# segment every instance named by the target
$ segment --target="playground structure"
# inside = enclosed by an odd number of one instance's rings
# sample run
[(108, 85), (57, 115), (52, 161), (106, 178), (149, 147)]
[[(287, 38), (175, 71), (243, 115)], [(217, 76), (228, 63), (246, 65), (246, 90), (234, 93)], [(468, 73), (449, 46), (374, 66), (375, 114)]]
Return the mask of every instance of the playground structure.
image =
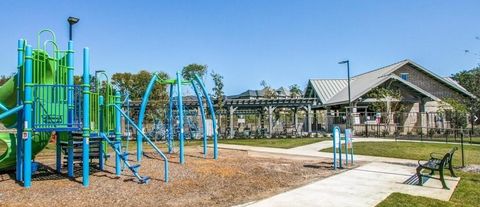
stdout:
[[(7, 151), (0, 155), (0, 170), (15, 168), (16, 172), (15, 179), (28, 189), (31, 185), (31, 180), (35, 156), (47, 146), (53, 134), (57, 136), (56, 143), (56, 173), (62, 173), (62, 144), (66, 149), (67, 177), (74, 177), (74, 161), (80, 162), (82, 169), (82, 183), (86, 188), (89, 184), (90, 167), (92, 158), (98, 158), (98, 168), (104, 171), (107, 149), (109, 145), (115, 154), (115, 175), (120, 176), (123, 167), (131, 171), (140, 183), (149, 183), (150, 177), (139, 175), (140, 163), (143, 152), (143, 142), (147, 143), (164, 161), (164, 181), (168, 183), (169, 162), (167, 157), (151, 140), (142, 130), (142, 125), (149, 96), (155, 83), (170, 84), (170, 100), (169, 107), (168, 152), (172, 152), (174, 138), (173, 133), (174, 104), (178, 107), (175, 114), (179, 122), (178, 126), (179, 130), (177, 138), (179, 142), (180, 163), (184, 164), (184, 146), (182, 98), (181, 87), (185, 84), (192, 84), (200, 104), (204, 97), (208, 105), (214, 129), (216, 129), (214, 110), (209, 96), (201, 79), (197, 76), (191, 81), (182, 80), (177, 72), (176, 79), (162, 80), (155, 74), (152, 78), (143, 98), (141, 111), (137, 124), (129, 117), (129, 102), (128, 93), (124, 93), (125, 98), (122, 103), (122, 93), (108, 82), (108, 77), (103, 71), (97, 71), (107, 76), (107, 81), (101, 84), (96, 77), (94, 84), (90, 83), (90, 61), (89, 48), (83, 48), (83, 81), (81, 85), (74, 84), (74, 58), (73, 41), (68, 41), (68, 49), (64, 51), (59, 50), (54, 33), (50, 30), (41, 30), (38, 35), (37, 48), (33, 49), (26, 40), (20, 39), (18, 45), (17, 73), (0, 88), (0, 122), (8, 128), (16, 128), (16, 133), (0, 133), (0, 142), (6, 143)], [(130, 138), (130, 128), (137, 132), (137, 163), (133, 164), (128, 158), (128, 142)], [(202, 113), (204, 158), (206, 158), (207, 152), (206, 115), (201, 106)], [(218, 159), (217, 138), (216, 130), (213, 131), (214, 152), (214, 159)], [(42, 34), (49, 34), (52, 38), (40, 44)], [(92, 141), (98, 142), (97, 151), (92, 151)], [(175, 86), (177, 90), (177, 99), (175, 104), (173, 93)], [(126, 129), (122, 130), (122, 117), (126, 123)], [(122, 137), (126, 139), (127, 145), (123, 147)], [(122, 132), (126, 132), (126, 136), (122, 136)]]
[[(181, 165), (185, 162), (184, 153), (184, 143), (185, 137), (184, 124), (185, 126), (184, 117), (184, 110), (183, 101), (182, 86), (189, 85), (193, 88), (198, 101), (202, 122), (203, 153), (205, 158), (207, 154), (207, 126), (206, 113), (203, 104), (203, 99), (204, 97), (208, 107), (212, 121), (214, 153), (214, 159), (218, 159), (218, 151), (215, 113), (212, 101), (200, 77), (197, 75), (191, 80), (182, 80), (179, 72), (176, 73), (176, 79), (165, 80), (160, 78), (158, 74), (154, 74), (151, 79), (144, 94), (140, 108), (138, 120), (138, 128), (142, 129), (149, 97), (153, 89), (155, 84), (169, 85), (169, 97), (167, 121), (168, 126), (166, 131), (167, 133), (167, 144), (169, 153), (173, 153), (174, 125), (174, 112), (176, 112), (178, 122), (177, 127), (178, 131), (177, 135), (179, 142), (179, 157)], [(137, 161), (141, 161), (142, 155), (142, 134), (137, 134)], [(185, 125), (191, 125), (189, 122)]]
[[(332, 133), (333, 139), (332, 138), (333, 144), (333, 166), (334, 170), (336, 170), (338, 165), (338, 168), (343, 168), (342, 156), (342, 147), (341, 128), (338, 126), (334, 126), (333, 129)], [(345, 154), (345, 166), (347, 167), (349, 164), (349, 155), (350, 157), (350, 164), (354, 165), (352, 164), (354, 163), (353, 150), (353, 145), (352, 134), (351, 129), (345, 129), (344, 138), (344, 146), (345, 150), (343, 151)], [(338, 155), (338, 162), (337, 159), (337, 153)]]

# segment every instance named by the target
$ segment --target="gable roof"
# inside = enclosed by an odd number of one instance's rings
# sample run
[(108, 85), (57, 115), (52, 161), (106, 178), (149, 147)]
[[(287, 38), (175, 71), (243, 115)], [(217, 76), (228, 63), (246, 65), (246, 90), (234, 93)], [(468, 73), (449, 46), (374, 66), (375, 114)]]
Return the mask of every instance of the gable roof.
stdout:
[(306, 91), (305, 89), (305, 93), (306, 93), (310, 92), (307, 90), (313, 90), (313, 91), (320, 100), (321, 103), (325, 103), (339, 92), (345, 88), (346, 88), (348, 84), (348, 80), (346, 79), (310, 79)]
[(408, 64), (425, 73), (435, 79), (441, 83), (445, 84), (448, 87), (462, 94), (471, 98), (476, 99), (477, 97), (468, 91), (464, 88), (460, 86), (457, 82), (450, 78), (447, 79), (438, 75), (409, 59), (405, 59), (396, 63), (368, 72), (355, 76), (353, 78), (357, 77), (362, 76), (369, 73), (376, 72), (385, 75), (391, 74), (392, 73), (396, 70), (403, 66)]
[[(408, 81), (402, 79), (393, 73), (396, 70), (408, 64), (424, 72), (452, 89), (472, 98), (476, 98), (475, 96), (466, 90), (453, 80), (444, 78), (439, 76), (417, 64), (412, 61), (407, 59), (408, 60), (403, 60), (390, 65), (357, 75), (351, 78), (351, 99), (354, 100), (359, 98), (372, 89), (380, 85), (388, 80), (395, 80), (412, 89), (434, 100), (439, 100), (437, 97), (415, 85)], [(339, 87), (333, 87), (327, 83), (329, 83), (330, 79), (323, 80), (321, 79), (311, 79), (309, 82), (323, 105), (333, 105), (345, 103), (348, 103), (348, 93), (347, 80), (343, 79), (334, 81)]]

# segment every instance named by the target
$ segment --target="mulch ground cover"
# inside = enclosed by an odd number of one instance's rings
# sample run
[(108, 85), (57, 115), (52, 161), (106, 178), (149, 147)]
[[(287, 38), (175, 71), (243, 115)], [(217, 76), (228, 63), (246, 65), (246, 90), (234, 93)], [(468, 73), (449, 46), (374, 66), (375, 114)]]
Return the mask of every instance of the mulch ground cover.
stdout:
[(186, 161), (185, 165), (180, 165), (176, 154), (168, 155), (170, 160), (170, 182), (166, 183), (163, 180), (163, 160), (152, 152), (146, 152), (141, 164), (140, 174), (149, 176), (153, 179), (147, 184), (138, 184), (132, 174), (126, 169), (119, 178), (114, 175), (114, 159), (108, 159), (106, 171), (99, 171), (92, 167), (89, 188), (84, 188), (81, 184), (81, 167), (76, 165), (76, 178), (72, 179), (67, 178), (65, 174), (60, 175), (53, 172), (54, 164), (54, 156), (51, 152), (38, 155), (37, 160), (43, 164), (33, 177), (31, 189), (25, 189), (15, 182), (13, 172), (9, 172), (0, 174), (0, 206), (162, 206), (231, 206), (262, 199), (340, 172), (331, 170), (331, 159), (315, 161), (259, 158), (248, 156), (246, 152), (229, 150), (220, 150), (220, 158), (216, 160), (203, 158), (200, 147), (187, 147), (186, 152)]

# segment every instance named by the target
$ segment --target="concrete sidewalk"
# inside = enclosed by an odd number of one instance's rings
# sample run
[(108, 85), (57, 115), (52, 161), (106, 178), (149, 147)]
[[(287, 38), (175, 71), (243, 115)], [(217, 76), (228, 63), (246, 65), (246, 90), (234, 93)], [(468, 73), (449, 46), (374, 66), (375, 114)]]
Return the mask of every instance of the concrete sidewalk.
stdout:
[[(409, 185), (403, 183), (414, 175), (417, 164), (417, 160), (400, 159), (394, 158), (354, 155), (355, 161), (366, 161), (371, 163), (307, 185), (260, 201), (244, 204), (239, 206), (251, 206), (255, 207), (272, 206), (353, 206), (374, 206), (379, 203), (395, 191), (412, 195), (423, 196), (443, 200), (449, 200), (460, 178), (447, 177), (447, 184), (451, 190), (443, 190), (439, 179), (428, 179), (424, 186)], [(332, 141), (324, 141), (312, 144), (289, 149), (236, 145), (220, 144), (218, 148), (247, 151), (249, 155), (259, 157), (293, 159), (313, 160), (321, 158), (327, 158), (332, 159), (332, 153), (323, 152), (319, 152), (320, 150), (332, 147)], [(353, 142), (376, 141), (382, 142), (395, 140), (372, 138), (356, 138)]]
[(447, 177), (447, 184), (451, 190), (446, 190), (442, 189), (440, 181), (435, 179), (430, 179), (422, 186), (403, 184), (408, 178), (415, 174), (415, 168), (403, 165), (374, 162), (307, 185), (260, 201), (244, 204), (239, 206), (259, 207), (282, 206), (294, 207), (299, 206), (354, 207), (368, 207), (377, 205), (389, 195), (394, 192), (399, 192), (419, 196), (423, 196), (443, 200), (449, 200), (460, 178), (453, 178)]
[[(259, 157), (280, 158), (286, 158), (286, 156), (290, 156), (293, 159), (309, 159), (328, 158), (333, 159), (333, 154), (326, 152), (319, 152), (319, 150), (331, 147), (331, 141), (325, 141), (316, 143), (299, 147), (288, 149), (275, 148), (263, 147), (258, 147), (242, 145), (219, 144), (219, 149), (226, 149), (247, 151), (249, 154), (254, 155)], [(368, 156), (360, 155), (354, 155), (354, 161), (369, 161), (394, 163), (407, 164), (414, 164), (418, 161), (413, 160), (393, 158), (381, 157)], [(346, 159), (344, 154), (342, 159)]]

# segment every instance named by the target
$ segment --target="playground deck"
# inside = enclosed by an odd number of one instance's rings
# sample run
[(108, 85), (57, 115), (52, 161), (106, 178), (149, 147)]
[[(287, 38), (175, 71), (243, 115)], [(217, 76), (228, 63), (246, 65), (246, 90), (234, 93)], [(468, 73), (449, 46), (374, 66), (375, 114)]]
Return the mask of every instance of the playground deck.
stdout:
[[(175, 154), (170, 156), (171, 164), (170, 172), (172, 180), (167, 184), (163, 182), (163, 172), (161, 158), (147, 151), (143, 161), (141, 172), (150, 175), (152, 179), (148, 185), (137, 184), (131, 174), (126, 171), (121, 177), (117, 178), (114, 173), (114, 163), (112, 159), (108, 160), (105, 172), (92, 170), (90, 188), (84, 188), (81, 184), (81, 177), (77, 177), (73, 183), (65, 176), (60, 176), (52, 172), (55, 165), (55, 157), (53, 152), (47, 150), (38, 156), (39, 161), (46, 163), (50, 170), (41, 170), (39, 174), (34, 175), (32, 188), (27, 190), (15, 183), (14, 174), (0, 174), (0, 204), (8, 206), (97, 206), (102, 205), (133, 206), (229, 206), (259, 200), (312, 182), (332, 175), (336, 172), (331, 170), (331, 159), (318, 159), (315, 163), (316, 168), (303, 166), (313, 161), (263, 158), (249, 157), (246, 152), (226, 150), (220, 151), (221, 156), (218, 161), (203, 159), (201, 153), (202, 149), (198, 146), (186, 147), (186, 155), (189, 159), (184, 166), (178, 164), (178, 158)], [(81, 170), (76, 174), (81, 175)]]

